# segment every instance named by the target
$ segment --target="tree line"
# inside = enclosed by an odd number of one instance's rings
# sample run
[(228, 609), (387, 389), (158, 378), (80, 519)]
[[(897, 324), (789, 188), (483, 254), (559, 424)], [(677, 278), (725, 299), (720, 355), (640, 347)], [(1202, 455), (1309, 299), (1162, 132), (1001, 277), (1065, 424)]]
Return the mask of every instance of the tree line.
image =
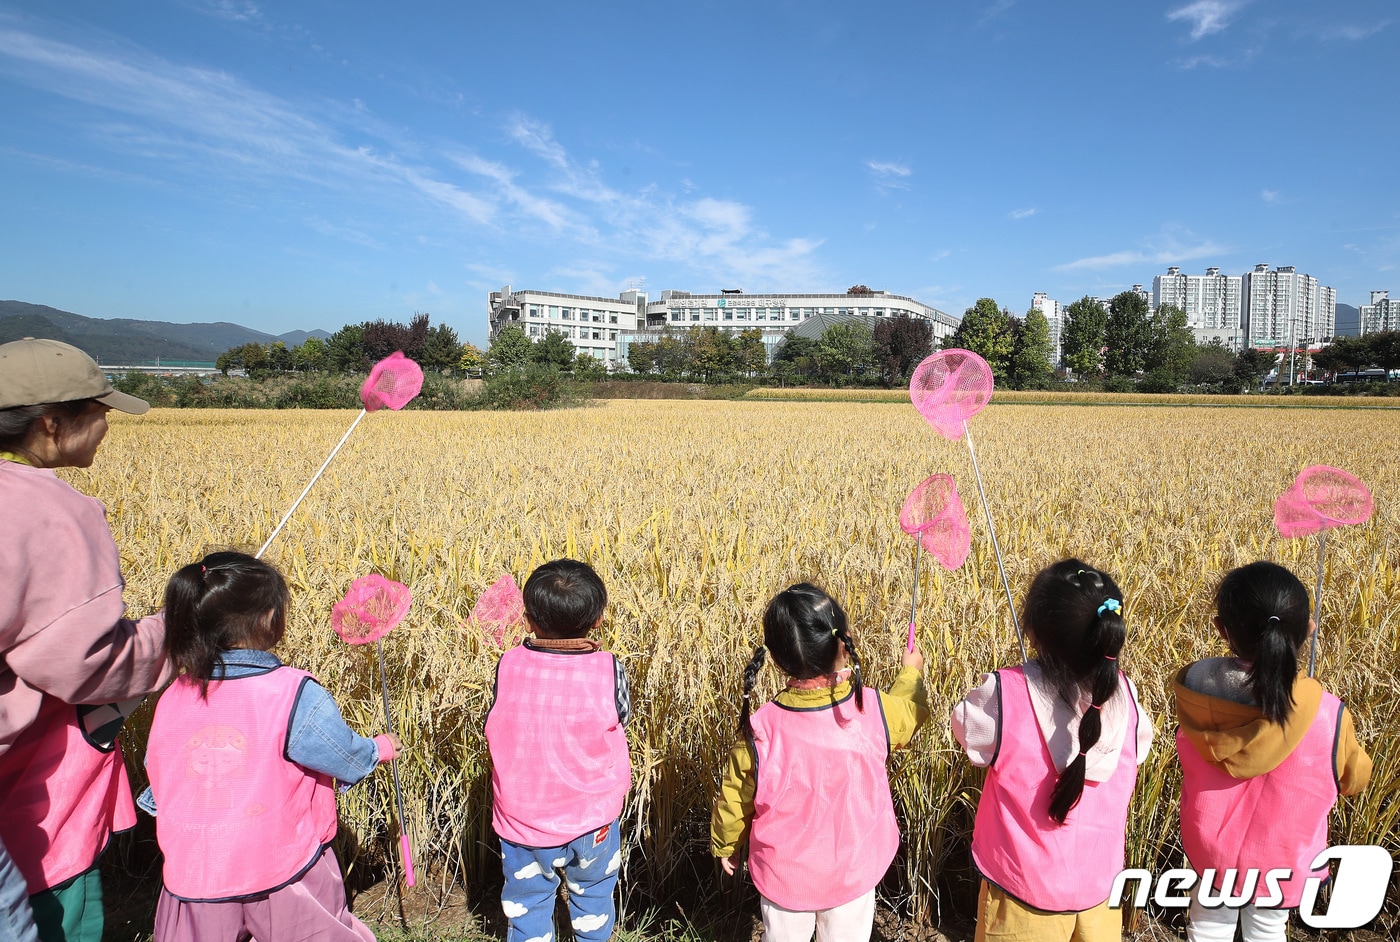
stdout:
[(480, 350), (471, 344), (462, 342), (453, 328), (446, 324), (430, 325), (430, 314), (417, 312), (408, 324), (382, 319), (344, 326), (327, 338), (309, 337), (301, 344), (289, 347), (280, 341), (265, 344), (249, 343), (231, 348), (217, 358), (216, 367), (226, 375), (232, 370), (241, 370), (253, 375), (272, 373), (365, 373), (377, 361), (399, 350), (428, 370), (447, 373), (468, 372), (480, 369), (484, 361)]

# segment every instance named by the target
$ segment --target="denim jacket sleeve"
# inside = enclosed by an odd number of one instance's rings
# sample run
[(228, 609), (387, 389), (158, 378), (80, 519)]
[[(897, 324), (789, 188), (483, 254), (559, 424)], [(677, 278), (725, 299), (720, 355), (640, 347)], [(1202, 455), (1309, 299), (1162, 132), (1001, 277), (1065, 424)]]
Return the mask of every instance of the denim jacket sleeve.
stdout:
[(329, 693), (315, 681), (305, 680), (292, 713), (285, 757), (304, 768), (330, 776), (345, 786), (354, 785), (369, 775), (379, 763), (379, 749), (374, 740), (357, 734), (347, 726)]

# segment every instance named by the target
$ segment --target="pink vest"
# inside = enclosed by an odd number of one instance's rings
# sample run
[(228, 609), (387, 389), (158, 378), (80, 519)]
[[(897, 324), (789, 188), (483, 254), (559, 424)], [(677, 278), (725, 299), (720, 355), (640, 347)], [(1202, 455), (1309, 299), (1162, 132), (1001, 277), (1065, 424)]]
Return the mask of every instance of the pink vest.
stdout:
[[(1063, 826), (1051, 819), (1048, 809), (1058, 775), (1036, 719), (1022, 668), (999, 669), (1000, 743), (985, 782), (975, 818), (972, 852), (976, 867), (985, 879), (1031, 907), (1050, 912), (1081, 912), (1107, 900), (1115, 878), (1124, 867), (1126, 819), (1137, 772), (1136, 747), (1137, 710), (1135, 703), (1116, 770), (1105, 782), (1086, 782), (1079, 803), (1070, 811)], [(1133, 697), (1121, 676), (1118, 696)]]
[(492, 762), (493, 826), (500, 838), (530, 847), (559, 847), (618, 818), (632, 780), (626, 732), (617, 709), (616, 661), (610, 652), (564, 653), (533, 649), (520, 645), (504, 653), (498, 665), (495, 698), (484, 727)]
[(85, 736), (76, 707), (46, 695), (36, 718), (0, 759), (0, 838), (26, 880), (31, 896), (91, 869), (114, 833), (137, 824), (122, 751), (114, 745), (105, 752)]
[(878, 691), (864, 688), (864, 711), (857, 710), (853, 694), (831, 707), (793, 709), (770, 701), (751, 716), (752, 739), (757, 759), (754, 813), (749, 840), (749, 867), (755, 884), (763, 897), (785, 909), (810, 912), (833, 908), (863, 896), (878, 884), (896, 855), (900, 839), (886, 768), (891, 746)]
[(159, 699), (150, 731), (146, 764), (157, 807), (157, 839), (165, 857), (164, 886), (171, 894), (186, 901), (219, 901), (268, 893), (298, 880), (316, 861), (338, 830), (332, 781), (284, 758), (294, 702), (309, 674), (286, 666), (267, 673), (209, 683), (207, 702), (200, 697), (198, 684), (179, 679)]
[(1326, 870), (1310, 871), (1312, 859), (1327, 847), (1328, 816), (1339, 794), (1334, 759), (1342, 707), (1341, 700), (1324, 691), (1317, 714), (1295, 750), (1274, 770), (1250, 779), (1236, 779), (1206, 761), (1178, 729), (1176, 744), (1183, 771), (1181, 813), (1182, 844), (1195, 871), (1239, 869), (1234, 891), (1239, 893), (1245, 869), (1260, 870), (1255, 898), (1268, 895), (1262, 875), (1269, 869), (1290, 868), (1294, 878), (1281, 882), (1285, 907), (1298, 907), (1308, 876), (1326, 877)]

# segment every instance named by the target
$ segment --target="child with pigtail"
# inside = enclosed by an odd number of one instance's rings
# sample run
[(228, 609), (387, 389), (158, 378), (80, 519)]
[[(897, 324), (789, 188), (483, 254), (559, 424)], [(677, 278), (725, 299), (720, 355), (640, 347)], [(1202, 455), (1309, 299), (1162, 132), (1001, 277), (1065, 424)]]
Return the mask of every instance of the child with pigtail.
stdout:
[(982, 879), (975, 940), (1051, 940), (1085, 942), (1121, 939), (1121, 912), (1107, 908), (1114, 878), (1124, 868), (1126, 819), (1138, 768), (1151, 745), (1152, 726), (1119, 662), (1125, 638), (1121, 591), (1109, 575), (1073, 558), (1046, 567), (1035, 576), (1023, 604), (1021, 624), (1037, 655), (1023, 666), (993, 671), (953, 709), (952, 730), (974, 765), (989, 768), (975, 818), (972, 855)]
[[(1350, 712), (1315, 680), (1302, 674), (1299, 653), (1315, 629), (1306, 587), (1284, 567), (1261, 561), (1228, 572), (1217, 589), (1214, 628), (1231, 649), (1231, 657), (1206, 658), (1183, 667), (1174, 678), (1178, 727), (1176, 745), (1183, 772), (1181, 823), (1183, 847), (1195, 872), (1215, 871), (1214, 892), (1249, 900), (1244, 906), (1206, 908), (1193, 896), (1187, 933), (1188, 942), (1232, 942), (1239, 922), (1245, 942), (1283, 942), (1291, 909), (1300, 904), (1307, 879), (1327, 875), (1309, 870), (1314, 857), (1327, 847), (1328, 816), (1339, 795), (1357, 794), (1368, 782), (1373, 764), (1357, 740)], [(1271, 888), (1265, 880), (1247, 876), (1283, 868), (1289, 868), (1292, 877)], [(1229, 870), (1239, 882), (1227, 888), (1220, 883)]]
[[(900, 840), (885, 763), (892, 751), (907, 744), (929, 713), (922, 675), (924, 656), (916, 649), (903, 655), (902, 668), (888, 694), (866, 687), (845, 613), (834, 599), (813, 585), (802, 582), (774, 597), (763, 616), (764, 640), (745, 669), (738, 739), (729, 755), (712, 821), (712, 852), (731, 876), (746, 843), (750, 873), (760, 893), (765, 942), (807, 942), (815, 932), (821, 942), (867, 942), (872, 932), (876, 888), (895, 856)], [(750, 701), (767, 654), (789, 679), (773, 701), (750, 713)]]

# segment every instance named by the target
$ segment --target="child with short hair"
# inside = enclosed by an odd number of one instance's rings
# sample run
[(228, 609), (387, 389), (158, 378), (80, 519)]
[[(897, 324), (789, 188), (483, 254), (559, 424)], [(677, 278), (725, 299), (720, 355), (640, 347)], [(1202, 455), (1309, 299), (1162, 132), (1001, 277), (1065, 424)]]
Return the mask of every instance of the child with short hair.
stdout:
[(497, 668), (494, 699), (484, 726), (492, 763), (493, 827), (500, 838), (504, 878), (501, 906), (509, 922), (507, 942), (551, 942), (559, 868), (565, 872), (572, 929), (578, 942), (605, 942), (612, 934), (616, 917), (614, 895), (622, 860), (619, 819), (631, 781), (630, 757), (624, 728), (630, 717), (630, 693), (622, 664), (588, 635), (602, 625), (607, 599), (605, 586), (591, 567), (569, 558), (543, 564), (530, 575), (523, 589), (525, 621), (533, 636), (503, 654)]
[[(1311, 862), (1327, 845), (1328, 816), (1339, 795), (1358, 794), (1369, 781), (1373, 763), (1357, 741), (1350, 711), (1315, 680), (1302, 674), (1299, 653), (1315, 630), (1306, 587), (1286, 568), (1262, 560), (1230, 571), (1218, 586), (1213, 626), (1230, 647), (1232, 656), (1209, 658), (1186, 665), (1173, 680), (1179, 726), (1175, 741), (1183, 772), (1181, 811), (1182, 843), (1195, 872), (1236, 870), (1241, 878), (1250, 870), (1292, 869), (1292, 878), (1279, 884), (1282, 898), (1262, 907), (1258, 901), (1271, 895), (1261, 878), (1252, 901), (1240, 908), (1204, 908), (1193, 896), (1187, 933), (1189, 942), (1230, 942), (1240, 921), (1245, 942), (1285, 940), (1290, 909), (1299, 905), (1307, 878), (1327, 873), (1310, 871)], [(1241, 879), (1232, 893), (1244, 895)]]
[[(819, 942), (867, 942), (872, 932), (876, 888), (896, 855), (900, 838), (885, 764), (893, 751), (907, 745), (929, 714), (922, 675), (924, 659), (918, 648), (903, 653), (901, 669), (888, 694), (866, 687), (845, 612), (833, 598), (812, 584), (798, 583), (774, 597), (763, 616), (764, 640), (745, 669), (738, 738), (729, 755), (711, 825), (712, 853), (732, 876), (744, 844), (749, 846), (749, 870), (759, 892), (765, 942), (806, 942), (815, 934)], [(750, 700), (767, 653), (788, 678), (784, 691), (750, 715)]]
[(166, 636), (171, 661), (182, 673), (160, 698), (153, 719), (145, 758), (150, 785), (138, 803), (157, 818), (157, 839), (165, 858), (154, 932), (154, 942), (193, 942), (200, 939), (317, 939), (326, 942), (373, 942), (374, 934), (348, 911), (340, 869), (330, 845), (338, 831), (334, 779), (347, 786), (360, 781), (402, 749), (397, 736), (362, 737), (348, 728), (329, 694), (309, 673), (285, 666), (269, 651), (283, 639), (289, 595), (285, 580), (273, 566), (240, 552), (216, 552), (175, 572), (165, 592)]
[(1122, 591), (1108, 574), (1077, 559), (1065, 559), (1043, 569), (1034, 578), (1024, 600), (1021, 624), (1037, 656), (1021, 666), (993, 671), (953, 709), (952, 730), (974, 765), (989, 768), (975, 817), (971, 856), (981, 877), (975, 941), (1105, 942), (1121, 939), (1121, 915), (1108, 901), (1115, 877), (1124, 869), (1126, 821), (1138, 767), (1146, 758), (1153, 727), (1120, 663), (1126, 633)]

